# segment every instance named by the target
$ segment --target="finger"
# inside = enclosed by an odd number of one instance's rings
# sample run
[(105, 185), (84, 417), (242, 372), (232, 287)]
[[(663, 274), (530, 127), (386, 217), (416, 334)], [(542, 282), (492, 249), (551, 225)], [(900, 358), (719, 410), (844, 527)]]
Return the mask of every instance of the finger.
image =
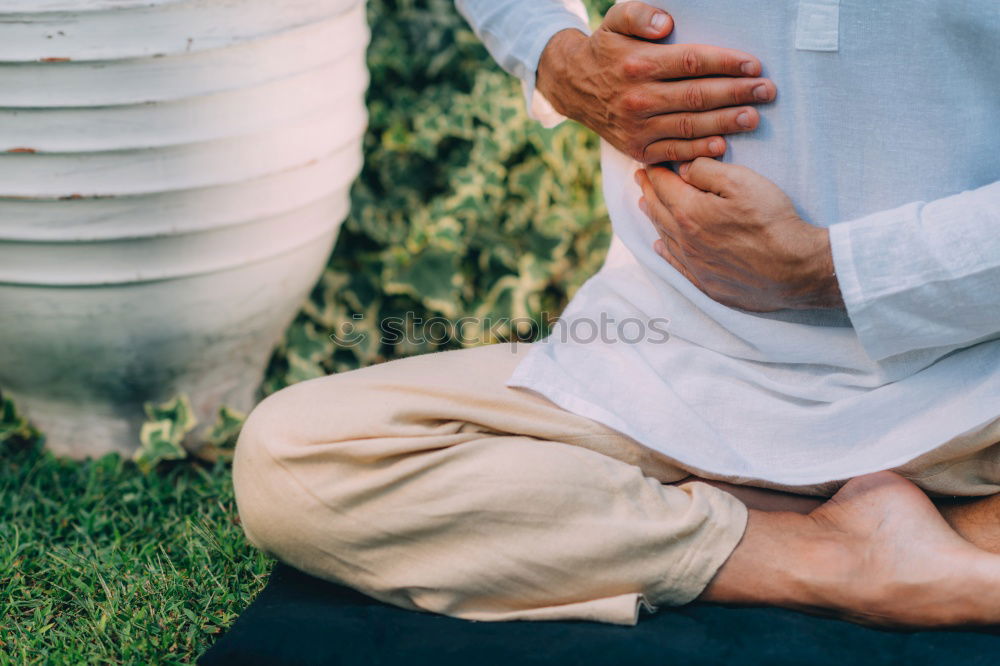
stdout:
[(657, 239), (652, 246), (654, 250), (660, 257), (669, 262), (672, 258), (666, 246), (665, 242), (661, 239)]
[(648, 117), (670, 113), (693, 111), (702, 111), (769, 102), (776, 96), (776, 87), (772, 81), (765, 79), (708, 78), (688, 81), (657, 82), (642, 86), (626, 94), (622, 99), (622, 104), (628, 111)]
[(669, 263), (688, 280), (698, 287), (699, 283), (692, 272), (685, 263), (678, 239), (682, 238), (682, 231), (672, 214), (661, 202), (645, 170), (638, 170), (635, 175), (637, 182), (643, 190), (644, 194), (640, 201), (640, 205), (653, 224), (660, 237), (653, 245), (654, 251)]
[(645, 148), (641, 161), (646, 164), (655, 164), (664, 162), (687, 161), (693, 160), (699, 157), (716, 157), (722, 155), (726, 149), (726, 142), (719, 136), (693, 140), (667, 139), (655, 141)]
[(706, 112), (666, 114), (650, 119), (648, 124), (651, 142), (644, 146), (640, 143), (641, 153), (632, 155), (645, 164), (675, 161), (691, 161), (699, 157), (718, 157), (726, 152), (726, 142), (719, 134), (729, 134), (751, 131), (759, 125), (759, 113), (751, 107), (739, 107)]
[(690, 273), (679, 258), (673, 253), (668, 239), (662, 238), (654, 241), (653, 248), (656, 253), (663, 259), (672, 265), (676, 269), (686, 276)]
[(682, 181), (705, 192), (709, 192), (724, 197), (731, 197), (737, 194), (738, 185), (741, 175), (740, 167), (723, 163), (713, 159), (698, 158), (691, 162), (680, 165), (678, 169), (679, 176)]
[(652, 249), (664, 260), (671, 264), (674, 268), (683, 273), (684, 272), (683, 265), (678, 258), (673, 255), (668, 245), (668, 241), (662, 238), (655, 240)]
[(664, 37), (672, 31), (674, 26), (672, 18), (667, 12), (638, 1), (630, 1), (614, 5), (605, 16), (602, 28), (626, 36), (639, 37), (645, 39), (659, 39)]
[(667, 239), (660, 239), (654, 242), (653, 248), (656, 253), (689, 281), (701, 290), (699, 283), (680, 257), (679, 257), (672, 251), (672, 247)]
[[(665, 80), (712, 76), (751, 77), (759, 77), (762, 71), (762, 65), (756, 57), (744, 52), (715, 46), (696, 44), (653, 44), (644, 46), (641, 52), (641, 59), (647, 62), (642, 72), (645, 78)], [(625, 3), (622, 7), (633, 3)]]
[(646, 170), (640, 168), (634, 176), (643, 193), (639, 203), (641, 209), (651, 221), (661, 237), (676, 238), (680, 231), (674, 218), (668, 209), (661, 201), (658, 194), (652, 184)]
[[(640, 202), (644, 203), (643, 209), (650, 218), (660, 237), (653, 245), (654, 251), (690, 282), (701, 289), (700, 283), (686, 264), (677, 239), (682, 238), (682, 231), (672, 214), (661, 202), (659, 196), (655, 190), (646, 170), (638, 170), (635, 175), (636, 182), (640, 185), (644, 193)], [(655, 171), (669, 171), (663, 168)]]
[(676, 223), (670, 215), (669, 211), (661, 204), (653, 204), (655, 207), (655, 213), (651, 205), (648, 198), (644, 196), (639, 199), (639, 206), (642, 211), (650, 221), (654, 229), (663, 241), (675, 241), (676, 237), (675, 234), (679, 233), (676, 227)]
[(684, 112), (664, 114), (650, 118), (647, 124), (649, 131), (658, 138), (673, 138), (690, 139), (751, 131), (759, 125), (760, 116), (755, 108), (747, 106), (700, 112)]
[(647, 167), (645, 171), (656, 198), (660, 202), (667, 208), (674, 220), (678, 218), (680, 211), (685, 211), (681, 217), (690, 218), (690, 214), (701, 203), (700, 199), (707, 196), (704, 192), (687, 183), (669, 169), (662, 167)]

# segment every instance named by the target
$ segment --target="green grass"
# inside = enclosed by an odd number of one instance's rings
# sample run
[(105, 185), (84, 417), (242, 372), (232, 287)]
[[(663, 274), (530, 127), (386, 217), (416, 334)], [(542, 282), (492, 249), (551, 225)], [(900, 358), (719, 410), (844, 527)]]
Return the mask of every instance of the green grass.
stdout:
[(190, 462), (163, 466), (148, 477), (116, 455), (82, 463), (59, 460), (37, 448), (6, 445), (0, 452), (0, 664), (37, 664), (130, 663), (192, 663), (235, 619), (262, 587), (272, 562), (246, 542), (238, 522), (229, 470), (224, 464), (209, 468)]

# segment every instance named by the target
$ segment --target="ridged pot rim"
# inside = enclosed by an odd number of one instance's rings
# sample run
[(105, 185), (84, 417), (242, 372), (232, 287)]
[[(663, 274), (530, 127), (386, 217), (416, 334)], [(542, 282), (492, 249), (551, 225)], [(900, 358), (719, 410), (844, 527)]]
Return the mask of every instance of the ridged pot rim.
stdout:
[[(328, 109), (333, 123), (347, 122), (357, 105), (364, 105), (364, 94), (370, 78), (359, 62), (365, 54), (343, 58), (317, 68), (258, 86), (153, 104), (136, 104), (105, 107), (0, 108), (0, 153), (77, 153), (149, 149), (229, 138), (259, 132), (280, 124), (290, 124), (308, 115), (311, 109)], [(253, 114), (245, 113), (248, 108), (256, 109)]]
[[(48, 245), (34, 253), (30, 247), (0, 243), (0, 287), (96, 287), (184, 279), (195, 276), (228, 271), (282, 254), (339, 230), (350, 208), (349, 186), (329, 196), (300, 208), (240, 226), (223, 228), (200, 233), (180, 234), (171, 236), (90, 244), (66, 243), (61, 251)], [(193, 242), (197, 244), (198, 252), (193, 253), (184, 249)], [(275, 233), (283, 228), (286, 233)]]
[[(0, 0), (0, 15), (7, 14), (21, 14), (25, 15), (57, 13), (76, 13), (124, 11), (148, 8), (166, 8), (189, 4), (198, 4), (199, 0)], [(346, 6), (348, 9), (359, 4), (365, 4), (365, 0), (339, 0), (339, 4)], [(259, 0), (263, 2), (268, 0)]]
[(162, 7), (183, 4), (191, 0), (0, 0), (0, 14), (43, 14), (57, 12), (81, 12), (126, 10), (151, 7)]
[(187, 0), (163, 2), (140, 1), (111, 3), (93, 0), (0, 0), (0, 61), (19, 62), (93, 61), (170, 55), (208, 50), (262, 38), (317, 21), (343, 15), (364, 4), (363, 0), (234, 0), (208, 2)]
[(370, 36), (363, 5), (347, 14), (301, 26), (261, 39), (203, 52), (178, 54), (167, 58), (147, 57), (113, 61), (0, 63), (0, 107), (23, 108), (84, 107), (158, 103), (260, 85), (316, 68), (366, 48)]
[(358, 112), (358, 122), (347, 128), (329, 126), (322, 115), (317, 115), (292, 127), (284, 127), (253, 135), (165, 148), (104, 153), (60, 154), (0, 154), (0, 198), (17, 199), (49, 199), (133, 195), (189, 190), (249, 180), (321, 159), (332, 153), (359, 151), (366, 127), (363, 114)]
[[(0, 199), (0, 243), (87, 243), (160, 237), (176, 234), (199, 233), (243, 224), (303, 207), (351, 184), (363, 165), (362, 154), (360, 150), (345, 154), (335, 153), (317, 161), (256, 179), (219, 186), (191, 190), (119, 197), (29, 200), (19, 199)], [(38, 224), (38, 219), (44, 219), (47, 224)]]

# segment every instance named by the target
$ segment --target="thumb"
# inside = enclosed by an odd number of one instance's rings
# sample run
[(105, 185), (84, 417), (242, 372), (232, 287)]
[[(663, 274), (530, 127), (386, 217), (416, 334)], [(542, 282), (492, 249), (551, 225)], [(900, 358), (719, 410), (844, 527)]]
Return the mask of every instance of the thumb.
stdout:
[(724, 163), (714, 159), (700, 157), (691, 162), (682, 164), (678, 167), (678, 175), (687, 183), (703, 191), (726, 197), (733, 196), (736, 192), (743, 175), (741, 167)]
[(636, 37), (644, 39), (661, 39), (672, 32), (674, 26), (672, 17), (666, 12), (637, 0), (630, 1), (614, 5), (606, 14), (602, 27), (608, 30), (625, 36)]

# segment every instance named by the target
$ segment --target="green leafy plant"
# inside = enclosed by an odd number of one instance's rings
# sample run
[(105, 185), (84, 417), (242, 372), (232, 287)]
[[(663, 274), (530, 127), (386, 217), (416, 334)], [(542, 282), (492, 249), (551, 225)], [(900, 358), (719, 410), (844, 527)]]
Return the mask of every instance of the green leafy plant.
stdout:
[[(144, 406), (148, 418), (140, 430), (140, 446), (132, 457), (141, 471), (148, 473), (161, 462), (169, 460), (178, 460), (189, 457), (185, 442), (198, 425), (198, 420), (195, 416), (188, 397), (183, 393), (160, 405), (148, 403)], [(234, 447), (246, 415), (234, 409), (224, 406), (219, 409), (216, 420), (200, 440), (193, 444), (195, 456), (206, 461), (231, 460)]]
[[(611, 237), (602, 197), (596, 136), (570, 122), (548, 131), (526, 115), (519, 82), (499, 69), (448, 0), (370, 0), (369, 13), (373, 36), (369, 54), (371, 82), (368, 98), (370, 122), (365, 145), (366, 166), (353, 191), (353, 206), (327, 271), (273, 359), (264, 391), (270, 392), (297, 381), (416, 353), (494, 342), (517, 334), (508, 326), (489, 326), (503, 317), (532, 322), (531, 329), (542, 335), (581, 283), (599, 268)], [(392, 340), (385, 330), (385, 321), (405, 321), (406, 339)], [(591, 2), (592, 17), (600, 17), (611, 3)], [(347, 346), (333, 339), (347, 329), (356, 342)], [(461, 318), (474, 317), (457, 331)]]
[(0, 394), (0, 445), (33, 443), (41, 436), (19, 412), (11, 399)]
[(157, 405), (146, 403), (144, 407), (148, 419), (143, 425), (140, 432), (140, 447), (136, 450), (133, 459), (141, 470), (148, 472), (160, 462), (166, 460), (176, 460), (188, 457), (183, 442), (186, 436), (198, 424), (187, 395), (180, 395), (164, 403)]
[(196, 455), (203, 460), (215, 461), (219, 460), (230, 461), (232, 457), (240, 431), (247, 415), (237, 410), (224, 406), (219, 409), (216, 421), (211, 427), (207, 435), (206, 440), (197, 450)]

